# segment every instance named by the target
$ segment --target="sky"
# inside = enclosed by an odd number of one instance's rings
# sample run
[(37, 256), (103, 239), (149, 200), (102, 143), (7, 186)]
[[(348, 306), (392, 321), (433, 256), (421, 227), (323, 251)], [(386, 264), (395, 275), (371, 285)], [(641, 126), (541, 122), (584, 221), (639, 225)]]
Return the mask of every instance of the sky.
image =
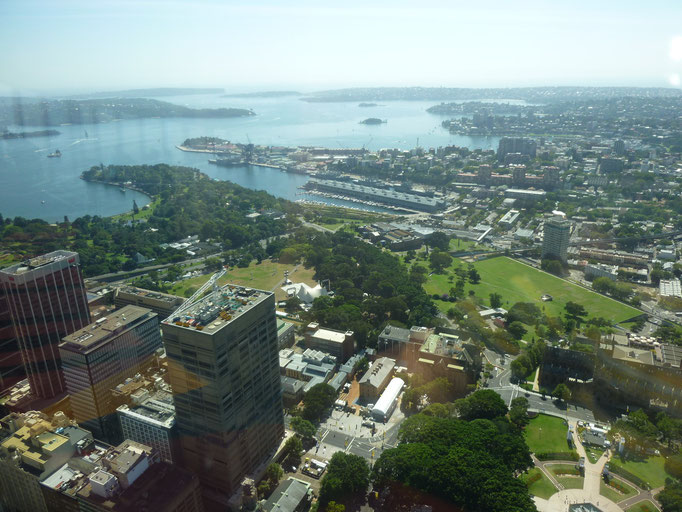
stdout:
[(224, 87), (231, 91), (292, 89), (304, 91), (357, 86), (497, 87), (566, 85), (679, 87), (682, 74), (682, 2), (675, 0), (546, 0), (542, 1), (508, 0), (449, 1), (355, 0), (218, 1), (214, 0), (80, 0), (68, 1), (0, 0), (0, 95), (98, 91), (150, 87)]

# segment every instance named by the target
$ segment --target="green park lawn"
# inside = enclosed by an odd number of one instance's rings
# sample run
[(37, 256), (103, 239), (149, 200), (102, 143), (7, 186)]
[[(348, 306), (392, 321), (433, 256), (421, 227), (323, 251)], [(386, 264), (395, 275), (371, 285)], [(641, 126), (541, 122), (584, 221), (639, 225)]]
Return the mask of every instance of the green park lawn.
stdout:
[(477, 251), (489, 251), (490, 249), (471, 240), (466, 240), (454, 238), (450, 240), (449, 247), (449, 251), (452, 253), (462, 252)]
[(639, 502), (626, 510), (626, 512), (658, 512), (659, 508), (653, 504), (650, 500), (646, 500)]
[(608, 485), (602, 480), (600, 483), (600, 494), (607, 498), (615, 503), (619, 503), (619, 502), (634, 496), (637, 494), (637, 491), (632, 487), (621, 480), (615, 478), (611, 481), (617, 481), (621, 489), (625, 491), (624, 493), (620, 493), (612, 487)]
[(544, 466), (554, 474), (557, 481), (566, 489), (582, 489), (584, 485), (584, 477), (573, 473), (576, 471), (575, 464), (553, 464)]
[(580, 476), (560, 476), (555, 479), (566, 489), (582, 489), (584, 486), (584, 477)]
[[(538, 468), (533, 468), (519, 477), (527, 485), (529, 493), (540, 498), (547, 499), (558, 491), (556, 488), (543, 472)], [(541, 475), (539, 479), (529, 485), (527, 483), (528, 479), (537, 474)]]
[[(487, 303), (490, 293), (499, 293), (502, 297), (502, 307), (507, 309), (517, 302), (533, 302), (549, 316), (563, 316), (565, 304), (570, 301), (582, 304), (588, 312), (590, 317), (603, 317), (619, 323), (639, 315), (641, 311), (604, 296), (507, 257), (496, 257), (479, 261), (473, 264), (481, 276), (481, 282), (475, 285), (467, 282), (466, 291), (472, 290)], [(454, 283), (447, 280), (448, 276), (454, 273), (454, 269), (463, 263), (456, 260), (446, 274), (432, 274), (424, 287), (429, 294), (447, 294)], [(436, 301), (441, 310), (446, 311), (452, 306), (449, 302)], [(554, 300), (547, 302), (540, 301), (543, 294), (550, 294)]]
[(609, 463), (611, 467), (619, 466), (646, 482), (653, 488), (662, 487), (665, 483), (665, 479), (670, 477), (664, 468), (665, 458), (662, 456), (651, 456), (645, 459), (632, 460), (622, 461), (618, 456), (614, 456)]
[[(294, 264), (284, 264), (264, 259), (259, 265), (254, 261), (246, 268), (232, 267), (219, 281), (220, 286), (229, 283), (266, 290), (273, 290), (280, 293), (279, 287), (284, 282), (284, 270), (291, 272), (296, 268)], [(212, 274), (207, 274), (184, 280), (179, 281), (171, 288), (170, 293), (182, 296), (190, 296), (190, 291), (199, 287), (207, 281)], [(310, 285), (315, 285), (313, 278), (314, 269), (306, 269), (300, 264), (296, 271), (289, 276), (293, 282), (303, 281)], [(284, 291), (281, 296), (277, 293), (277, 300), (284, 299)]]
[(526, 442), (533, 453), (548, 453), (565, 452), (570, 451), (566, 442), (567, 428), (563, 419), (556, 417), (541, 414), (531, 420), (525, 428), (524, 433)]

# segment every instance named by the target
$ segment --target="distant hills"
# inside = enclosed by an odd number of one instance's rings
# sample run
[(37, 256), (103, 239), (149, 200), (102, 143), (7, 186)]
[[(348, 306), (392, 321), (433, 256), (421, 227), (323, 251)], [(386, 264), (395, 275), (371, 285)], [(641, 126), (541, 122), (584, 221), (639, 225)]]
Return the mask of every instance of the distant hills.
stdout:
[(221, 96), (227, 98), (231, 97), (236, 98), (268, 98), (292, 96), (301, 96), (302, 93), (294, 91), (265, 91), (261, 92), (239, 93), (229, 94), (225, 94)]
[(220, 88), (177, 88), (167, 87), (165, 88), (129, 89), (130, 90), (99, 92), (68, 96), (69, 99), (124, 98), (157, 97), (188, 95), (213, 94), (220, 94), (224, 93), (224, 89)]
[(80, 124), (103, 123), (119, 120), (151, 118), (172, 118), (176, 117), (191, 118), (221, 118), (242, 117), (256, 115), (252, 110), (234, 108), (202, 109), (194, 109), (157, 100), (140, 98), (117, 98), (78, 100), (53, 100), (32, 98), (29, 102), (18, 98), (0, 98), (0, 125), (39, 126), (57, 126), (65, 124)]
[(394, 87), (354, 88), (320, 91), (306, 95), (300, 100), (310, 102), (357, 102), (403, 100), (418, 101), (444, 101), (498, 99), (516, 99), (530, 102), (547, 103), (558, 101), (585, 99), (604, 99), (631, 96), (636, 97), (677, 97), (682, 96), (682, 90), (671, 88), (606, 87), (567, 87), (491, 88), (456, 88), (422, 87)]

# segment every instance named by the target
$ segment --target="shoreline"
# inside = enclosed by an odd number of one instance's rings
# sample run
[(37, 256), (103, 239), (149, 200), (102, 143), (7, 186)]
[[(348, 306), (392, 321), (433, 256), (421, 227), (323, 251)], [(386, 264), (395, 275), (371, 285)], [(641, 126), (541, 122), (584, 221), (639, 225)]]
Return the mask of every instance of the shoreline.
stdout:
[(175, 147), (180, 150), (186, 152), (204, 153), (211, 154), (220, 154), (223, 152), (212, 151), (214, 150), (201, 149), (197, 149), (185, 146), (180, 145), (176, 145)]
[[(143, 205), (138, 205), (140, 208), (151, 205), (154, 201), (154, 197), (144, 190), (134, 186), (100, 180), (86, 179), (82, 174), (78, 178), (88, 183), (96, 183), (105, 185), (114, 186), (120, 189), (121, 188), (134, 191), (144, 195), (150, 201)], [(107, 217), (112, 217), (130, 212), (131, 210), (126, 210), (126, 211), (111, 215)]]

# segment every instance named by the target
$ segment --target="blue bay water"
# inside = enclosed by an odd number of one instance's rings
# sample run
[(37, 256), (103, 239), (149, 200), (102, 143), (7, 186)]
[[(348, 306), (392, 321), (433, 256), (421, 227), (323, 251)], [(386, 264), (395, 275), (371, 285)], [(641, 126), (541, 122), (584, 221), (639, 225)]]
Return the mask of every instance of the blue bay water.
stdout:
[[(143, 194), (132, 191), (121, 192), (117, 187), (85, 182), (79, 179), (80, 174), (95, 164), (147, 164), (164, 163), (196, 167), (215, 179), (229, 180), (248, 188), (262, 190), (290, 200), (308, 199), (346, 206), (359, 206), (353, 203), (304, 194), (299, 188), (308, 180), (308, 176), (284, 173), (276, 169), (256, 167), (223, 168), (209, 164), (207, 154), (182, 152), (175, 147), (189, 137), (214, 136), (237, 142), (285, 146), (313, 145), (334, 148), (364, 147), (371, 150), (386, 148), (412, 149), (417, 145), (427, 148), (454, 144), (471, 148), (496, 148), (499, 138), (455, 136), (441, 127), (442, 116), (429, 114), (425, 110), (435, 102), (385, 102), (379, 107), (361, 108), (355, 103), (306, 103), (295, 97), (273, 98), (223, 98), (217, 95), (160, 97), (164, 101), (199, 108), (233, 107), (253, 109), (257, 116), (245, 118), (217, 119), (141, 119), (99, 124), (63, 126), (54, 128), (61, 132), (59, 136), (24, 139), (0, 140), (0, 213), (7, 217), (43, 218), (48, 221), (60, 221), (66, 215), (72, 220), (85, 214), (107, 216), (130, 210), (134, 199), (140, 207), (150, 200)], [(370, 126), (358, 123), (368, 117), (377, 117), (388, 120), (385, 124)], [(62, 152), (62, 158), (46, 158), (57, 148)], [(38, 129), (43, 127), (9, 127), (14, 131)]]

